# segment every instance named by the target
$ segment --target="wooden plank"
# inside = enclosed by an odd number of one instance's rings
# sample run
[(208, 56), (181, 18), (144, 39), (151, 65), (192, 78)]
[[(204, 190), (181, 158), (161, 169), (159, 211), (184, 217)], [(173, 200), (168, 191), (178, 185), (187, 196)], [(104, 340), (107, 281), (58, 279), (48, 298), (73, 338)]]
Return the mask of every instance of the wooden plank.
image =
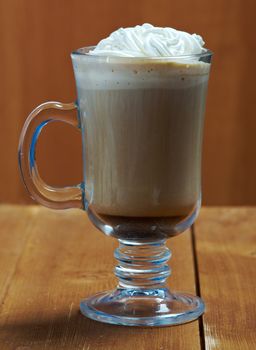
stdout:
[(255, 268), (256, 246), (256, 208), (203, 208), (196, 224), (196, 244), (198, 263), (201, 294), (206, 303), (207, 310), (203, 318), (206, 349), (216, 349), (249, 350), (256, 349), (256, 311), (255, 302), (256, 280)]
[(28, 208), (24, 211), (21, 207), (9, 205), (0, 205), (0, 270), (1, 268), (0, 277), (0, 304), (3, 302), (5, 297), (8, 292), (12, 277), (16, 271), (17, 265), (29, 236), (33, 229), (34, 218), (39, 208), (35, 206)]
[[(34, 206), (20, 209), (13, 207), (17, 224), (14, 245), (18, 242), (17, 238), (25, 216), (28, 227), (31, 223), (30, 216), (33, 217), (33, 231), (28, 236), (27, 242), (19, 259), (1, 310), (0, 319), (0, 350), (23, 349), (81, 349), (129, 350), (135, 348), (142, 350), (151, 349), (171, 349), (196, 350), (200, 349), (199, 329), (197, 321), (180, 326), (153, 329), (115, 326), (104, 324), (89, 320), (79, 313), (79, 300), (98, 291), (114, 288), (116, 282), (112, 271), (115, 263), (113, 257), (113, 250), (116, 245), (116, 241), (105, 236), (95, 229), (82, 211), (74, 210), (58, 212)], [(175, 290), (185, 290), (195, 293), (193, 261), (190, 232), (186, 232), (178, 237), (170, 240), (174, 256), (170, 263), (173, 270), (173, 275), (170, 279), (170, 283)], [(4, 207), (0, 211), (0, 218), (1, 222), (5, 221), (5, 230), (8, 231), (12, 225), (4, 216)], [(2, 248), (5, 251), (4, 244)]]

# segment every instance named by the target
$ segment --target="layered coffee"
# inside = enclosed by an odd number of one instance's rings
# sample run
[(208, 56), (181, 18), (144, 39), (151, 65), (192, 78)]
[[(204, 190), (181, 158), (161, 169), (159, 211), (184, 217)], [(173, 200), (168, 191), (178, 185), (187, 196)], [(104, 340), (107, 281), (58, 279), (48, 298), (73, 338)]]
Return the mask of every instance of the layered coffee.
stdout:
[[(147, 217), (185, 216), (192, 210), (200, 196), (201, 147), (204, 107), (209, 68), (209, 64), (202, 62), (175, 62), (171, 61), (159, 62), (138, 60), (131, 62), (118, 62), (114, 62), (103, 65), (99, 62), (87, 63), (76, 72), (76, 76), (79, 89), (80, 117), (85, 132), (86, 144), (85, 150), (86, 156), (85, 182), (87, 190), (91, 193), (90, 205), (97, 213), (114, 216)], [(86, 74), (87, 69), (86, 65), (90, 65), (90, 74)]]
[(139, 238), (148, 237), (152, 234), (154, 238), (176, 234), (191, 225), (200, 206), (201, 186), (201, 155), (204, 109), (209, 71), (209, 55), (204, 56), (203, 40), (199, 35), (184, 33), (171, 28), (159, 28), (147, 24), (131, 28), (120, 29), (99, 43), (95, 48), (80, 50), (81, 55), (77, 54), (72, 57), (77, 85), (80, 121), (83, 132), (84, 155), (86, 160), (84, 165), (85, 203), (90, 218), (103, 232), (122, 238)]

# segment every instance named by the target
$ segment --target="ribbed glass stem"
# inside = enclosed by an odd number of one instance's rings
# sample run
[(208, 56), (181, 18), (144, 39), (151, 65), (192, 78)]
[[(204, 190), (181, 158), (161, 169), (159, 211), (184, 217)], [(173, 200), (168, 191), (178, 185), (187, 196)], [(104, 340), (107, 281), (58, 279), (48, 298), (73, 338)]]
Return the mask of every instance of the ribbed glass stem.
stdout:
[(141, 289), (146, 289), (165, 288), (165, 283), (167, 278), (171, 273), (170, 269), (167, 263), (171, 256), (171, 252), (165, 244), (165, 240), (154, 242), (140, 243), (124, 240), (119, 240), (119, 246), (115, 251), (114, 255), (118, 262), (118, 264), (115, 269), (115, 274), (119, 280), (119, 288), (132, 289), (136, 288)]

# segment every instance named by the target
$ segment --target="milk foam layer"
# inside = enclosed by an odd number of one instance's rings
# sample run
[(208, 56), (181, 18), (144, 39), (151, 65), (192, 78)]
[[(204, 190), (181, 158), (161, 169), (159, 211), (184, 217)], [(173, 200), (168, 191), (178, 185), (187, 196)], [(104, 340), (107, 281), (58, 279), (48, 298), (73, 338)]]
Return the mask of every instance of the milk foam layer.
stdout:
[(78, 55), (72, 59), (76, 70), (77, 84), (85, 89), (102, 90), (110, 89), (113, 90), (128, 89), (169, 88), (182, 89), (191, 87), (208, 80), (210, 64), (205, 62), (194, 61), (194, 62), (185, 60), (178, 62), (174, 62), (169, 60), (163, 61), (135, 59), (125, 59), (126, 62), (121, 62), (114, 58), (110, 60), (105, 65), (98, 61), (84, 60), (84, 55)]
[(167, 27), (164, 28), (160, 27), (155, 27), (150, 24), (145, 24), (129, 28), (121, 28), (113, 32), (108, 38), (101, 40), (95, 48), (96, 49), (90, 51), (90, 55), (107, 56), (130, 57), (168, 57), (184, 55), (200, 54), (206, 51), (202, 37), (196, 34), (190, 34), (186, 32)]

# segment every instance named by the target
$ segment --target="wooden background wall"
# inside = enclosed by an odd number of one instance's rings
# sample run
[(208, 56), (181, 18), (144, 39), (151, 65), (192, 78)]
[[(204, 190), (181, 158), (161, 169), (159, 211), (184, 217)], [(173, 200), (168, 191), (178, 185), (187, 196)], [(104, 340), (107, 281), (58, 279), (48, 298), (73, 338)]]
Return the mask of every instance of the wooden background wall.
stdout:
[[(22, 186), (17, 167), (17, 151), (18, 137), (25, 119), (29, 112), (37, 105), (48, 100), (57, 100), (68, 102), (75, 99), (75, 86), (69, 53), (76, 48), (96, 43), (111, 32), (121, 26), (132, 26), (146, 22), (161, 26), (169, 26), (203, 35), (208, 47), (215, 52), (211, 75), (207, 105), (205, 130), (203, 164), (203, 202), (208, 205), (247, 204), (256, 204), (256, 162), (255, 158), (256, 142), (256, 125), (255, 68), (256, 56), (255, 23), (256, 3), (252, 0), (216, 0), (212, 1), (200, 0), (131, 0), (127, 1), (115, 0), (0, 0), (0, 59), (1, 95), (0, 158), (1, 162), (0, 183), (0, 202), (29, 202), (29, 198)], [(80, 182), (82, 170), (81, 163), (81, 143), (78, 132), (65, 125), (50, 126), (43, 132), (39, 144), (38, 160), (42, 176), (52, 185), (62, 185)]]

